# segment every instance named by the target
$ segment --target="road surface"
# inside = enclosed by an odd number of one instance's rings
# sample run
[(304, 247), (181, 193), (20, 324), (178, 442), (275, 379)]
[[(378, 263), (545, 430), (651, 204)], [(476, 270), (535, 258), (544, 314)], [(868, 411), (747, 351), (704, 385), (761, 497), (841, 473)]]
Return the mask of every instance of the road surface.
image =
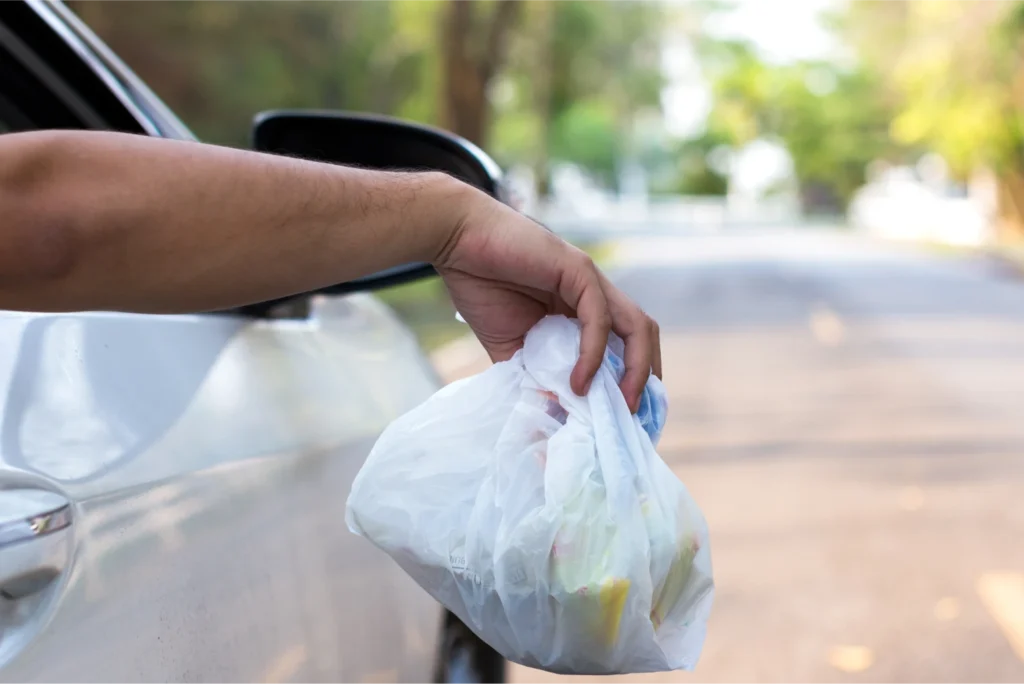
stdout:
[[(662, 324), (665, 378), (670, 394), (670, 421), (659, 450), (701, 504), (709, 521), (717, 592), (705, 650), (696, 672), (627, 677), (620, 681), (1024, 681), (1024, 278), (993, 263), (870, 244), (839, 236), (778, 233), (732, 237), (635, 239), (622, 245), (614, 278)], [(515, 666), (514, 682), (545, 682), (565, 679)]]

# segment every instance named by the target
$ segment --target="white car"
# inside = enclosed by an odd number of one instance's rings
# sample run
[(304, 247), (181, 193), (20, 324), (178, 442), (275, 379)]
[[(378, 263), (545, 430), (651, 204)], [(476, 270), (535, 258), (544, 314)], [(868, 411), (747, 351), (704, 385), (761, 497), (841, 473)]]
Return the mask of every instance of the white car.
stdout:
[[(0, 313), (0, 681), (492, 681), (504, 678), (505, 662), (420, 589), (390, 559), (344, 527), (344, 506), (351, 482), (383, 427), (438, 389), (439, 381), (410, 331), (366, 290), (433, 274), (428, 266), (413, 265), (282, 301), (208, 314), (164, 316), (96, 312), (70, 315)], [(71, 12), (58, 3), (0, 2), (0, 132), (54, 128), (106, 129), (189, 140), (190, 132)], [(379, 168), (435, 168), (458, 176), (498, 196), (500, 171), (484, 153), (447, 133), (382, 118), (331, 113), (283, 112), (259, 116), (254, 128), (254, 148)]]

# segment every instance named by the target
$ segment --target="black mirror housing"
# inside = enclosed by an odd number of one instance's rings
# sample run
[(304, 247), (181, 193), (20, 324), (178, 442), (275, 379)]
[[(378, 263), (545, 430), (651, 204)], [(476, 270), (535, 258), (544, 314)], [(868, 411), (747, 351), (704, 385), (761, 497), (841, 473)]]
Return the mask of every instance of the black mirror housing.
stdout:
[[(252, 135), (252, 146), (255, 151), (299, 157), (316, 161), (383, 170), (410, 171), (439, 171), (447, 173), (501, 200), (502, 196), (502, 174), (499, 166), (485, 153), (470, 142), (439, 129), (382, 116), (328, 111), (285, 110), (264, 112), (255, 117)], [(414, 263), (393, 268), (352, 281), (317, 290), (325, 295), (378, 289), (412, 281), (435, 274), (430, 264)]]

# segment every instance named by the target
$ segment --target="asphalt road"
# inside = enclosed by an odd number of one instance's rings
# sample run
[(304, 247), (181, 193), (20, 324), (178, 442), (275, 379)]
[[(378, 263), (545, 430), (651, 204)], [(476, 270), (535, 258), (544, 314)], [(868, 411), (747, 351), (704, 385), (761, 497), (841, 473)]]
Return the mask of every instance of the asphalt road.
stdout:
[[(737, 237), (635, 239), (622, 245), (614, 278), (662, 324), (665, 377), (670, 394), (670, 422), (658, 451), (690, 488), (709, 520), (717, 593), (703, 657), (695, 672), (628, 677), (625, 681), (1024, 681), (1024, 278), (991, 262), (876, 245), (836, 236), (775, 233)], [(518, 682), (556, 681), (552, 675), (515, 667), (511, 675)]]

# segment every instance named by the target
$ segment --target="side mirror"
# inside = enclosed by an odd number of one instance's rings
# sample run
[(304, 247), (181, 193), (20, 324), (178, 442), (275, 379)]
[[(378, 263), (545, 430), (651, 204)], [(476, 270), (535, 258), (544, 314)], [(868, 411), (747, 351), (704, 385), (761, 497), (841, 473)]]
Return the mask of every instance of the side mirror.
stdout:
[[(411, 171), (428, 170), (445, 172), (501, 200), (501, 168), (485, 153), (470, 142), (444, 131), (387, 117), (361, 114), (299, 110), (263, 112), (255, 117), (252, 140), (255, 151), (294, 156), (324, 162), (378, 169)], [(355, 280), (321, 289), (319, 293), (336, 294), (377, 289), (407, 282), (435, 274), (433, 266), (413, 262)]]

